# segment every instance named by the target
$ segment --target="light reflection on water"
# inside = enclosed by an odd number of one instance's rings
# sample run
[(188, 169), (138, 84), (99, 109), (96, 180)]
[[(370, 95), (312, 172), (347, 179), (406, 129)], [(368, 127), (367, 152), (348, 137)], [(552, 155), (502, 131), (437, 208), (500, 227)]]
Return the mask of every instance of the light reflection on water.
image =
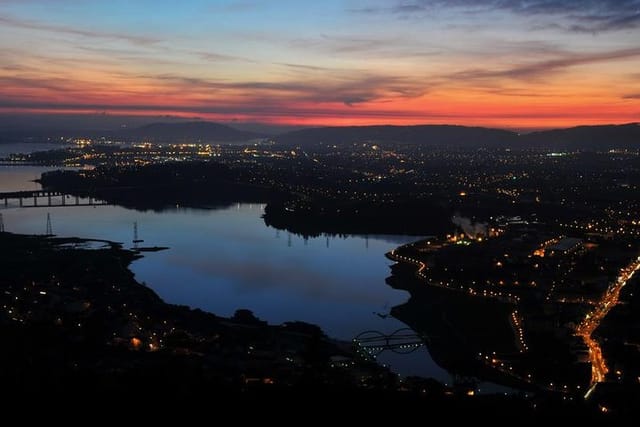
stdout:
[(39, 178), (42, 172), (59, 169), (54, 167), (28, 166), (0, 166), (0, 191), (7, 192), (25, 190), (33, 191), (41, 188), (40, 184), (34, 181)]
[[(323, 237), (306, 239), (267, 227), (261, 219), (264, 205), (239, 204), (222, 210), (175, 209), (163, 212), (141, 212), (114, 206), (49, 208), (45, 207), (21, 209), (12, 206), (2, 211), (6, 231), (43, 234), (46, 228), (46, 213), (50, 212), (54, 234), (119, 241), (130, 247), (133, 239), (133, 223), (137, 221), (139, 238), (144, 239), (143, 246), (169, 246), (169, 250), (147, 254), (131, 266), (136, 278), (153, 289), (167, 302), (195, 307), (223, 316), (231, 316), (237, 308), (249, 308), (260, 318), (275, 324), (295, 320), (318, 324), (331, 337), (348, 340), (366, 330), (377, 330), (387, 334), (407, 326), (387, 315), (392, 306), (406, 302), (409, 294), (390, 288), (384, 281), (389, 274), (389, 262), (383, 255), (397, 245), (416, 239), (409, 237)], [(425, 348), (406, 356), (385, 352), (378, 359), (400, 373), (433, 377), (448, 383), (449, 375), (433, 362)], [(0, 191), (34, 189), (32, 181), (37, 168), (0, 167)], [(21, 180), (26, 187), (19, 187)]]

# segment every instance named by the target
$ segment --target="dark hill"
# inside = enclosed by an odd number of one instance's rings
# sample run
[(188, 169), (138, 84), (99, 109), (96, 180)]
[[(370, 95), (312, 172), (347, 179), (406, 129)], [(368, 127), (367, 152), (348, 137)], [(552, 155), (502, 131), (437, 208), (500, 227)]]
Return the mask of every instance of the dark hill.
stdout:
[(509, 131), (487, 128), (446, 125), (386, 126), (361, 126), (312, 128), (286, 133), (275, 138), (279, 143), (302, 146), (320, 144), (341, 144), (366, 141), (375, 142), (396, 142), (412, 144), (421, 144), (430, 146), (461, 147), (510, 146), (517, 143), (517, 134)]
[[(619, 125), (584, 126), (535, 132), (520, 135), (511, 131), (490, 128), (449, 125), (432, 125), (398, 126), (387, 125), (310, 128), (284, 133), (274, 138), (279, 143), (290, 146), (312, 147), (319, 144), (336, 145), (364, 142), (419, 144), (427, 147), (468, 148), (494, 147), (598, 150), (616, 148), (640, 148), (640, 126), (637, 122)], [(112, 138), (116, 140), (170, 142), (241, 143), (268, 137), (264, 134), (239, 130), (229, 126), (207, 121), (195, 121), (179, 123), (155, 123), (140, 127), (111, 131), (86, 130), (54, 128), (0, 126), (0, 142), (48, 141), (52, 139), (73, 137)]]
[(195, 121), (197, 122), (174, 123), (154, 123), (142, 127), (120, 131), (117, 136), (128, 139), (147, 139), (155, 141), (194, 142), (244, 142), (265, 137), (265, 135), (252, 132), (241, 131), (228, 126), (216, 123), (203, 121)]
[(640, 126), (637, 122), (627, 124), (617, 125), (583, 126), (545, 131), (535, 132), (521, 136), (521, 145), (526, 146), (547, 147), (556, 149), (560, 148), (565, 149), (598, 149), (621, 148), (636, 148), (640, 147)]

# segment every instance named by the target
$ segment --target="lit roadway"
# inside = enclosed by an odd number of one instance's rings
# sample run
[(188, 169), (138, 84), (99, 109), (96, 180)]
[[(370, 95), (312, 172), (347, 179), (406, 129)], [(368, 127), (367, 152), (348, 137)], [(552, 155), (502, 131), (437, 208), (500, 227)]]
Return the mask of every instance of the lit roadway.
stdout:
[(592, 378), (591, 380), (592, 388), (585, 397), (587, 398), (596, 383), (604, 382), (608, 369), (600, 347), (597, 341), (592, 338), (592, 333), (596, 329), (612, 307), (617, 304), (621, 290), (640, 267), (640, 257), (639, 257), (628, 266), (621, 270), (620, 274), (615, 282), (611, 284), (594, 310), (587, 314), (585, 318), (576, 328), (576, 335), (581, 336), (589, 350), (589, 356), (592, 367)]
[(387, 253), (387, 257), (397, 262), (402, 262), (411, 264), (417, 267), (416, 276), (428, 284), (432, 286), (448, 289), (468, 292), (471, 296), (478, 296), (488, 298), (493, 298), (512, 303), (517, 303), (521, 299), (516, 294), (506, 293), (499, 291), (486, 291), (488, 290), (479, 291), (472, 287), (468, 286), (449, 287), (449, 284), (440, 284), (430, 281), (425, 272), (429, 269), (427, 264), (420, 260), (399, 254), (398, 251), (402, 248), (408, 248), (416, 245), (416, 243), (410, 243), (401, 246)]

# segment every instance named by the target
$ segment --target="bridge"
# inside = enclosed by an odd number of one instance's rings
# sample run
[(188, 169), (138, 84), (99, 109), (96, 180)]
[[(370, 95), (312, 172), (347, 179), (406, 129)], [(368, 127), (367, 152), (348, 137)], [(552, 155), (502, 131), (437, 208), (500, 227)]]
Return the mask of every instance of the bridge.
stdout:
[(92, 198), (93, 197), (84, 198), (68, 195), (58, 191), (42, 190), (36, 190), (34, 191), (26, 191), (4, 192), (0, 192), (0, 201), (3, 201), (5, 207), (9, 207), (9, 200), (17, 200), (20, 208), (37, 207), (52, 207), (75, 206), (87, 206), (108, 205), (108, 202)]
[(384, 351), (389, 350), (401, 354), (407, 354), (412, 352), (424, 345), (424, 339), (409, 328), (401, 328), (388, 335), (378, 331), (371, 330), (362, 332), (353, 339), (354, 344), (357, 346), (358, 350), (364, 350), (370, 356), (375, 357)]

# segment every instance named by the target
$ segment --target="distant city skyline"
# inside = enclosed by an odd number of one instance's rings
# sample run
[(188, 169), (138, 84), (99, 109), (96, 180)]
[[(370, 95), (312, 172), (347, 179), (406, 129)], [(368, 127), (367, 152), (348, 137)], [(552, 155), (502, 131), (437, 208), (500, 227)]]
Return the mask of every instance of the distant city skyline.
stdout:
[(583, 124), (640, 122), (640, 0), (501, 0), (408, 0), (330, 0), (316, 3), (288, 1), (154, 1), (0, 0), (0, 117), (61, 115), (65, 118), (84, 115), (177, 117), (229, 122), (295, 126), (444, 123), (517, 129), (557, 128)]

